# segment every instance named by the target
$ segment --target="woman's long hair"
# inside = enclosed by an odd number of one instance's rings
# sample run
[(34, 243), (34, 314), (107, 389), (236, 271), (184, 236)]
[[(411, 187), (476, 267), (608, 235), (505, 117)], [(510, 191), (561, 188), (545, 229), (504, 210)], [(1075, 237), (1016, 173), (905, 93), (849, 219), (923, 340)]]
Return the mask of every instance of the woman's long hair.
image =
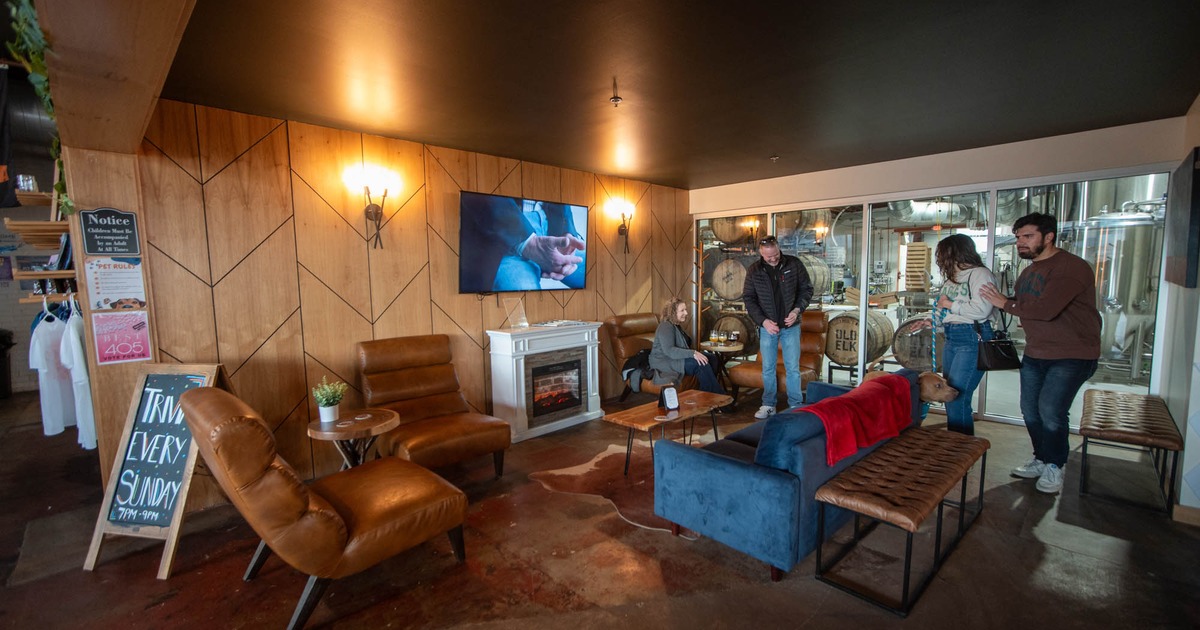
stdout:
[(676, 321), (675, 316), (678, 306), (687, 304), (683, 299), (676, 297), (672, 297), (665, 302), (660, 315), (661, 321), (666, 321), (678, 325), (682, 324), (683, 322)]
[(964, 234), (953, 234), (941, 240), (938, 244), (936, 250), (936, 262), (944, 278), (952, 282), (957, 282), (957, 273), (961, 268), (982, 267), (983, 263), (981, 258), (977, 251), (973, 240)]

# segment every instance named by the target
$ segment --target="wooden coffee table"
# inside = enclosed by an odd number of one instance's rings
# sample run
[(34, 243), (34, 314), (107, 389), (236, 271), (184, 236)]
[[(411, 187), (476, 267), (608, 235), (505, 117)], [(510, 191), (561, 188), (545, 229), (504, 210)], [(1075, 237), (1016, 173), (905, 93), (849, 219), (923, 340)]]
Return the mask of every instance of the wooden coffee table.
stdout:
[(611, 414), (607, 414), (602, 418), (608, 422), (628, 428), (627, 449), (624, 472), (627, 476), (635, 431), (646, 431), (650, 437), (652, 458), (653, 458), (653, 432), (656, 428), (660, 430), (660, 436), (665, 438), (665, 429), (668, 424), (691, 419), (692, 424), (687, 433), (689, 441), (696, 417), (707, 413), (711, 416), (715, 439), (719, 439), (717, 428), (715, 409), (732, 403), (733, 399), (727, 395), (715, 394), (698, 390), (688, 390), (679, 394), (679, 410), (667, 412), (658, 407), (658, 400)]

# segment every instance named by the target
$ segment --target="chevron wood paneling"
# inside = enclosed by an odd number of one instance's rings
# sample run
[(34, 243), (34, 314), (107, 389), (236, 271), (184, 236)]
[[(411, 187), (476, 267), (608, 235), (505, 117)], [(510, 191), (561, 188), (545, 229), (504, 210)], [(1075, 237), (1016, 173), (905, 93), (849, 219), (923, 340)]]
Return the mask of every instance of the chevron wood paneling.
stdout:
[(198, 246), (207, 230), (202, 189), (199, 183), (176, 163), (148, 141), (143, 141), (139, 149), (138, 166), (142, 194), (147, 201), (144, 207), (144, 228), (148, 242), (205, 283), (210, 281), (210, 266), (208, 249), (202, 245)]
[(300, 314), (295, 312), (281, 324), (250, 356), (242, 366), (231, 374), (231, 379), (239, 396), (261, 415), (269, 427), (278, 427), (307, 397), (304, 362), (304, 350), (301, 340), (301, 329)]
[(371, 323), (306, 269), (302, 268), (299, 272), (305, 352), (316, 360), (340, 380), (350, 383), (357, 381), (356, 356), (354, 346), (355, 342), (372, 339)]
[(197, 143), (195, 106), (173, 101), (162, 101), (151, 116), (144, 138), (160, 150), (174, 163), (196, 181), (201, 181), (200, 165), (197, 153)]
[(297, 255), (300, 265), (320, 280), (347, 304), (363, 317), (370, 317), (371, 311), (370, 281), (366, 240), (346, 223), (343, 217), (332, 210), (298, 175), (293, 181), (293, 205), (296, 222)]
[(287, 124), (290, 149), (291, 168), (334, 212), (342, 216), (348, 226), (365, 238), (367, 231), (367, 221), (363, 211), (362, 191), (350, 191), (343, 179), (347, 167), (363, 165), (363, 142), (361, 134), (331, 129), (292, 121)]
[(472, 190), (494, 194), (513, 196), (521, 196), (522, 182), (521, 169), (522, 163), (518, 160), (475, 154), (475, 176)]
[(217, 346), (216, 325), (210, 288), (206, 283), (151, 246), (145, 260), (153, 288), (149, 303), (154, 309), (160, 350), (177, 362), (198, 363), (214, 363), (219, 360)]
[(199, 136), (199, 159), (202, 175), (202, 181), (208, 181), (242, 154), (283, 124), (282, 120), (257, 116), (197, 105), (195, 123)]
[[(295, 243), (294, 232), (290, 221), (282, 226), (213, 287), (212, 300), (216, 316), (220, 358), (230, 372), (237, 372), (245, 361), (299, 309), (300, 300), (295, 260)], [(280, 260), (289, 261), (289, 264), (279, 265)], [(256, 299), (247, 299), (252, 294)]]
[(209, 248), (214, 281), (220, 279), (280, 226), (292, 216), (290, 200), (287, 139), (284, 128), (280, 126), (203, 185), (209, 238)]
[[(371, 305), (373, 318), (378, 319), (395, 301), (400, 292), (410, 285), (418, 273), (428, 268), (426, 208), (424, 195), (414, 195), (380, 228), (381, 247), (368, 246), (370, 277)], [(373, 236), (366, 242), (373, 243)]]
[(384, 305), (385, 310), (373, 325), (374, 339), (383, 339), (395, 337), (432, 334), (432, 320), (430, 290), (429, 266), (425, 265), (410, 281), (390, 304)]

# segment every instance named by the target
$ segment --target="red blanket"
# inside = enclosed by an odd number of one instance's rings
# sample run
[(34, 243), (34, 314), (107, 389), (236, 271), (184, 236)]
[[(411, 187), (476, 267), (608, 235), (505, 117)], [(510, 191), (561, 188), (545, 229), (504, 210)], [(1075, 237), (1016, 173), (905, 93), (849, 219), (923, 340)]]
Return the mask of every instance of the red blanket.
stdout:
[(842, 395), (824, 399), (804, 408), (818, 416), (824, 424), (827, 440), (827, 465), (832, 466), (838, 461), (855, 453), (858, 449), (895, 436), (911, 423), (911, 385), (908, 379), (898, 375), (887, 375), (864, 383)]

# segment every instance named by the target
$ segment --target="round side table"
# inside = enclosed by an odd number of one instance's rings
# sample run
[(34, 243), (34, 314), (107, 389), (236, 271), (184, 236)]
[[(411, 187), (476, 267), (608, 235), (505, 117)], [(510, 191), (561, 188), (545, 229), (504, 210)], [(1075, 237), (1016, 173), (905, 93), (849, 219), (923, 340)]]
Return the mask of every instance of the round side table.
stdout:
[(307, 428), (308, 437), (315, 439), (333, 441), (344, 459), (343, 470), (361, 464), (379, 435), (396, 428), (400, 423), (399, 414), (388, 409), (369, 408), (339, 414), (338, 419), (333, 423), (310, 422)]

